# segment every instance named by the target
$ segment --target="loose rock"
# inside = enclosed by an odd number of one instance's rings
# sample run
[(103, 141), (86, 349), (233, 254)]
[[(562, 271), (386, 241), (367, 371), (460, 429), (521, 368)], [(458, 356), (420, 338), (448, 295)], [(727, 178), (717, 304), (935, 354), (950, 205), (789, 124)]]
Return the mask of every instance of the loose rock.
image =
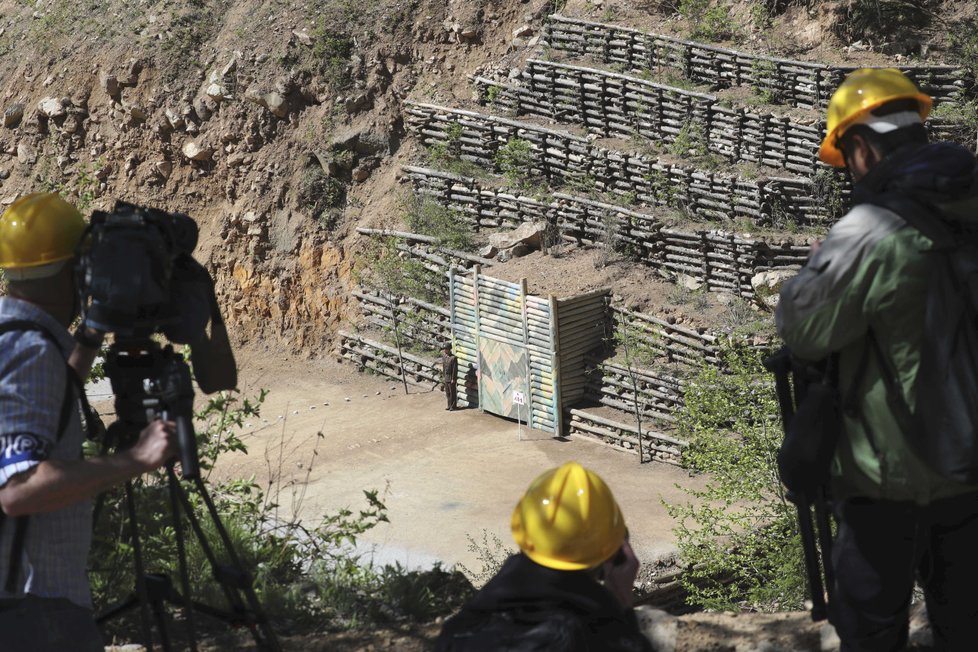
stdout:
[(211, 159), (213, 155), (213, 149), (200, 145), (194, 141), (189, 141), (183, 146), (182, 151), (183, 155), (190, 160), (197, 161), (206, 161)]
[(16, 128), (20, 123), (24, 114), (24, 105), (21, 103), (16, 103), (7, 107), (7, 108), (4, 112), (4, 127), (9, 128)]

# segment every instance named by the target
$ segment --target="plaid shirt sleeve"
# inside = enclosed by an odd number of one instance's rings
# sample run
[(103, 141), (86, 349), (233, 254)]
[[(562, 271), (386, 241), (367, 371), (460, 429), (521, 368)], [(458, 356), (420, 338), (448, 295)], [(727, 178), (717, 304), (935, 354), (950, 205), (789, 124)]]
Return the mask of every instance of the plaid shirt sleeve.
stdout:
[(8, 333), (0, 338), (0, 434), (0, 488), (13, 476), (28, 470), (48, 458), (57, 440), (57, 433), (64, 396), (66, 367), (62, 354), (56, 345), (37, 332)]

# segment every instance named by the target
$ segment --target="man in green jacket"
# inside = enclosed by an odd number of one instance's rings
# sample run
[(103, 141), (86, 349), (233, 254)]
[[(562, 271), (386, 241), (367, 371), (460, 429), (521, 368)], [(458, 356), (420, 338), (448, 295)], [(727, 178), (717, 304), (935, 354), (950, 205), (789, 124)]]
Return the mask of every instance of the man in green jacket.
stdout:
[(978, 637), (978, 601), (970, 595), (978, 583), (978, 487), (955, 482), (935, 472), (915, 454), (910, 444), (911, 426), (895, 414), (883, 374), (887, 368), (906, 404), (913, 407), (923, 332), (930, 241), (896, 213), (871, 202), (879, 194), (898, 187), (904, 194), (949, 198), (970, 192), (977, 162), (967, 149), (947, 143), (928, 144), (923, 125), (933, 102), (896, 69), (862, 69), (851, 74), (833, 95), (828, 110), (828, 132), (820, 150), (820, 158), (831, 165), (847, 168), (853, 182), (853, 207), (830, 231), (823, 243), (816, 245), (806, 266), (782, 290), (776, 316), (779, 333), (796, 356), (813, 362), (838, 352), (839, 388), (848, 406), (832, 469), (832, 491), (839, 528), (833, 550), (836, 584), (830, 613), (846, 651), (903, 649), (907, 640), (909, 608), (916, 578), (924, 588), (929, 615), (938, 649), (972, 650)]

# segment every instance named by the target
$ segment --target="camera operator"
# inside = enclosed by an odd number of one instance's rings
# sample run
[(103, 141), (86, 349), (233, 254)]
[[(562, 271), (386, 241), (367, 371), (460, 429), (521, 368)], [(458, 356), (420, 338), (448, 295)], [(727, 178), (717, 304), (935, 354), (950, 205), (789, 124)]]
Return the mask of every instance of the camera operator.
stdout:
[(81, 325), (73, 338), (66, 329), (78, 315), (79, 302), (74, 275), (74, 253), (86, 225), (80, 213), (55, 193), (36, 193), (20, 198), (0, 216), (0, 263), (7, 285), (7, 296), (0, 297), (0, 502), (4, 517), (0, 534), (0, 649), (12, 652), (26, 651), (103, 650), (101, 638), (93, 618), (86, 568), (91, 538), (91, 499), (104, 490), (162, 466), (177, 451), (173, 424), (157, 420), (146, 427), (129, 450), (83, 460), (82, 451), (86, 428), (81, 415), (87, 411), (83, 387), (104, 334)]
[[(966, 197), (975, 174), (976, 158), (963, 147), (945, 143), (930, 144), (923, 124), (933, 101), (896, 69), (860, 69), (848, 75), (830, 100), (826, 133), (819, 158), (830, 165), (847, 168), (853, 182), (853, 207), (831, 230), (820, 247), (815, 247), (807, 264), (782, 290), (776, 316), (779, 334), (797, 357), (816, 362), (838, 351), (839, 391), (846, 409), (832, 467), (832, 491), (838, 528), (832, 555), (836, 583), (829, 611), (845, 651), (903, 649), (908, 639), (908, 613), (916, 577), (923, 587), (937, 649), (972, 650), (978, 629), (978, 601), (971, 595), (978, 580), (975, 548), (978, 543), (978, 488), (942, 474), (924, 462), (916, 442), (917, 430), (905, 410), (922, 391), (944, 391), (947, 387), (922, 387), (918, 380), (926, 341), (925, 314), (931, 266), (936, 264), (931, 243), (914, 225), (913, 204), (931, 207)], [(884, 207), (892, 195), (901, 198), (892, 210)], [(936, 219), (936, 207), (926, 217)]]

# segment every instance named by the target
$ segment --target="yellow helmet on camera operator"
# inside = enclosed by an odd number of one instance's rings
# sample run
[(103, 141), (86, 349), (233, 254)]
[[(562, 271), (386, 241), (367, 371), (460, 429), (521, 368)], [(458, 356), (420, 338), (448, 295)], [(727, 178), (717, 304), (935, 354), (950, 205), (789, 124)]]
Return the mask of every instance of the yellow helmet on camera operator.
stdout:
[(80, 212), (56, 193), (33, 193), (20, 198), (7, 208), (0, 218), (0, 268), (10, 280), (25, 280), (53, 276), (72, 258), (86, 225)]
[(609, 488), (598, 475), (575, 462), (568, 463), (546, 472), (535, 479), (515, 508), (512, 516), (511, 527), (514, 539), (524, 554), (539, 565), (559, 570), (582, 570), (596, 567), (606, 561), (620, 549), (626, 538), (626, 528), (622, 514)]
[[(838, 148), (839, 140), (847, 129), (856, 124), (867, 124), (875, 131), (883, 133), (925, 121), (933, 105), (931, 98), (919, 90), (915, 84), (900, 71), (894, 68), (863, 68), (850, 73), (831, 97), (827, 112), (827, 132), (819, 150), (819, 160), (836, 167), (845, 167), (846, 163), (842, 151)], [(883, 105), (896, 100), (916, 100), (917, 107), (916, 117), (912, 111), (907, 111), (908, 115), (898, 114), (881, 119), (872, 119), (871, 112)]]

